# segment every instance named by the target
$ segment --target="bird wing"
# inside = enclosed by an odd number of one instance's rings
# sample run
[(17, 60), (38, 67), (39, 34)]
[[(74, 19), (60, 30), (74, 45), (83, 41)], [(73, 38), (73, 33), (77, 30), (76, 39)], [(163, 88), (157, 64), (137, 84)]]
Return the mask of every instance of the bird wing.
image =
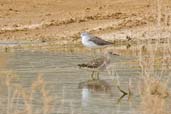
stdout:
[(104, 60), (104, 58), (103, 57), (99, 57), (101, 58), (94, 59), (88, 63), (90, 64), (88, 65), (91, 65), (95, 67), (98, 67), (103, 64)]
[(78, 65), (79, 67), (84, 68), (84, 67), (89, 68), (97, 68), (101, 66), (104, 62), (104, 58), (101, 57), (101, 58), (94, 59), (87, 63), (79, 64)]
[(102, 39), (98, 37), (94, 36), (93, 36), (88, 40), (94, 42), (95, 44), (102, 45), (110, 45), (114, 43), (110, 42), (109, 42)]

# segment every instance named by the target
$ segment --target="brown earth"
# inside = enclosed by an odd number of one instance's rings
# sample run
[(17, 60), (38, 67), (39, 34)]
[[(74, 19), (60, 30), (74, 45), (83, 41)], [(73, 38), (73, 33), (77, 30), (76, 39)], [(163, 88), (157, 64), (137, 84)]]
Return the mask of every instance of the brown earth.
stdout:
[[(100, 36), (105, 39), (113, 41), (118, 40), (126, 40), (127, 37), (131, 37), (133, 39), (153, 39), (158, 38), (158, 32), (162, 38), (167, 38), (171, 37), (170, 33), (171, 15), (171, 1), (167, 0), (163, 0), (161, 3), (157, 4), (157, 0), (156, 1), (152, 0), (0, 0), (0, 41), (18, 41), (49, 42), (57, 44), (63, 44), (80, 43), (80, 32), (87, 31), (96, 35)], [(159, 33), (158, 27), (162, 28)]]

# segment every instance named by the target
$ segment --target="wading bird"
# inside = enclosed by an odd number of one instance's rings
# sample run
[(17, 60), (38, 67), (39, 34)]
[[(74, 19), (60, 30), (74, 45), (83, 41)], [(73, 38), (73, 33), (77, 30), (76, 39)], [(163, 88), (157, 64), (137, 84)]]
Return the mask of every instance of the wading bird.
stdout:
[(81, 33), (81, 40), (83, 45), (90, 48), (97, 48), (106, 46), (114, 44), (111, 42), (109, 42), (102, 39), (96, 36), (94, 36), (86, 32), (82, 32), (84, 33)]
[(102, 39), (96, 36), (90, 34), (86, 32), (82, 32), (84, 33), (81, 33), (81, 38), (82, 44), (86, 47), (93, 49), (93, 56), (95, 59), (95, 50), (94, 49), (105, 47), (114, 44), (111, 42), (109, 42)]
[(86, 69), (92, 71), (91, 78), (91, 79), (95, 80), (93, 79), (99, 79), (99, 72), (104, 71), (104, 70), (108, 71), (111, 61), (110, 63), (110, 57), (111, 55), (115, 55), (118, 56), (118, 54), (116, 54), (110, 51), (107, 51), (107, 53), (106, 51), (102, 57), (96, 58), (87, 63), (79, 64), (77, 65), (82, 69)]

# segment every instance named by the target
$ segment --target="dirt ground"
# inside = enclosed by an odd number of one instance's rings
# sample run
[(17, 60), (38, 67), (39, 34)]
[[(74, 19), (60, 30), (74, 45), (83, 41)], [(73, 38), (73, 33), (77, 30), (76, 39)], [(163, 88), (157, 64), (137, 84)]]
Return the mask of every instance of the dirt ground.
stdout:
[(160, 36), (163, 34), (163, 38), (167, 38), (171, 37), (170, 33), (171, 19), (171, 0), (164, 0), (158, 4), (157, 0), (0, 0), (0, 41), (16, 41), (49, 42), (59, 44), (63, 44), (80, 43), (80, 32), (86, 31), (99, 36), (107, 40), (115, 41), (116, 40), (126, 40), (128, 36), (134, 39), (143, 39), (156, 38), (156, 34), (159, 33), (157, 29), (160, 27), (162, 28), (162, 32), (160, 32)]

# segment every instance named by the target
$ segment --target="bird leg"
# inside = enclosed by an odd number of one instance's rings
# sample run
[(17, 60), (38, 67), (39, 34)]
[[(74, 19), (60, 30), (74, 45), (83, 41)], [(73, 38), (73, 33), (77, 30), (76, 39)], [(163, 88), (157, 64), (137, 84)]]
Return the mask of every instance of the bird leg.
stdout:
[(96, 79), (100, 80), (99, 79), (99, 72), (96, 72)]
[(91, 75), (91, 79), (94, 80), (94, 76), (93, 78), (95, 71), (92, 71)]
[(93, 51), (92, 55), (93, 59), (96, 59), (96, 52), (93, 48), (92, 51)]

